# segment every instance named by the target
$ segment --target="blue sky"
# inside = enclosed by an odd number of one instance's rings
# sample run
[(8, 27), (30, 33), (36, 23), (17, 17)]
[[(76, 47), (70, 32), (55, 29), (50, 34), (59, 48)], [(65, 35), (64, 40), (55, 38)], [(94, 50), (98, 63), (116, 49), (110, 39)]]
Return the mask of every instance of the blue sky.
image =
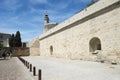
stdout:
[(78, 12), (82, 9), (86, 7), (86, 5), (92, 0), (0, 0), (0, 32), (5, 33), (10, 33), (8, 34), (16, 33), (16, 31), (20, 31), (21, 35), (22, 41), (29, 41), (33, 39), (35, 37), (42, 34), (43, 32), (43, 23), (45, 12), (47, 11), (48, 14), (50, 19), (50, 22), (55, 22), (59, 23), (74, 15), (74, 14)]

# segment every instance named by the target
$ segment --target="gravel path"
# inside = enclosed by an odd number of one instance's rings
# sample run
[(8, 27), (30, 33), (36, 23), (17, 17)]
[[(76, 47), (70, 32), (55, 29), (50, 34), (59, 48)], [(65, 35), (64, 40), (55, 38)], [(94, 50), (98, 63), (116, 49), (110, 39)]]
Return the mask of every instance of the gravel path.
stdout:
[(103, 63), (91, 62), (86, 61), (74, 60), (70, 60), (60, 59), (52, 58), (36, 57), (21, 57), (23, 58), (29, 62), (33, 64), (32, 65), (36, 66), (37, 69), (42, 69), (42, 80), (120, 80), (120, 65), (112, 65)]
[(4, 60), (0, 58), (0, 80), (34, 80), (32, 79), (33, 77), (32, 76), (27, 69), (23, 64), (22, 62), (21, 64), (21, 62), (18, 58), (14, 57), (14, 58), (6, 60)]

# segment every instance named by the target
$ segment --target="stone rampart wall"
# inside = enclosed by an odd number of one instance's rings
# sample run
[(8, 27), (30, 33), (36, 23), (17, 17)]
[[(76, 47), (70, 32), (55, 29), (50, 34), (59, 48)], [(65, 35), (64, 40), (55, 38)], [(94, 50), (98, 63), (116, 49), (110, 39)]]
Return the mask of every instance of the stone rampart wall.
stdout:
[[(71, 59), (79, 59), (96, 61), (99, 60), (111, 61), (114, 60), (119, 61), (120, 57), (120, 34), (119, 36), (120, 28), (120, 1), (118, 0), (102, 0), (100, 1), (83, 11), (79, 13), (67, 20), (57, 26), (44, 34), (40, 36), (40, 55), (45, 56), (50, 56), (66, 58)], [(95, 38), (97, 38), (100, 40), (101, 44), (101, 49), (98, 54), (94, 55), (90, 52), (90, 41)]]

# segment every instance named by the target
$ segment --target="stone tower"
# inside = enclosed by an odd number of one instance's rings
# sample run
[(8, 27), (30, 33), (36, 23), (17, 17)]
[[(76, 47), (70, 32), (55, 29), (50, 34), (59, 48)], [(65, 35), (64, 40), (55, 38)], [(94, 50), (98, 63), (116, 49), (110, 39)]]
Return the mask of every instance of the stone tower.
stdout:
[(49, 22), (49, 18), (47, 12), (46, 13), (44, 19), (44, 34), (46, 32), (57, 25), (57, 23), (53, 23)]
[(44, 19), (44, 25), (48, 24), (49, 22), (49, 18), (47, 13), (46, 12)]
[(49, 23), (49, 18), (47, 12), (44, 17), (44, 31), (43, 29), (44, 33), (48, 30), (46, 25)]

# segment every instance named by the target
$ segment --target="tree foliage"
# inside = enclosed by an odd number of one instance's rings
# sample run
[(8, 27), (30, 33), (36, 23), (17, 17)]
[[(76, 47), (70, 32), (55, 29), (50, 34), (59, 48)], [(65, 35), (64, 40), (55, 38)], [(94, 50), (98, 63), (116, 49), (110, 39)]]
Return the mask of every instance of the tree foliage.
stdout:
[(20, 32), (18, 31), (16, 32), (15, 41), (15, 47), (21, 47), (22, 44), (21, 39)]
[(10, 47), (21, 47), (22, 43), (21, 40), (21, 36), (19, 31), (17, 31), (15, 35), (13, 33), (10, 39), (9, 37), (9, 43)]
[(13, 33), (9, 39), (9, 43), (10, 47), (15, 47), (15, 37)]

